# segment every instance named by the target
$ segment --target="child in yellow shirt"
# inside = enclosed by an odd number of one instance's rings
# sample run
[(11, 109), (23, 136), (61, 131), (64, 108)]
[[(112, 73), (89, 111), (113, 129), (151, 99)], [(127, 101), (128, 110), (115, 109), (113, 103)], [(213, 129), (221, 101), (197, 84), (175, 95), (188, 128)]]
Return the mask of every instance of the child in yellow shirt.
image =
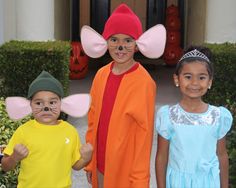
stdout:
[(30, 85), (28, 93), (28, 99), (20, 97), (10, 97), (6, 99), (6, 108), (9, 115), (12, 119), (19, 119), (32, 112), (34, 119), (27, 122), (19, 127), (15, 132), (9, 142), (4, 151), (3, 150), (4, 155), (2, 159), (2, 168), (4, 171), (8, 171), (14, 168), (20, 162), (20, 172), (18, 178), (18, 188), (33, 188), (37, 187), (44, 188), (69, 188), (71, 185), (71, 167), (75, 170), (79, 170), (89, 163), (91, 159), (93, 147), (89, 143), (82, 145), (81, 144), (77, 130), (72, 125), (67, 122), (62, 120), (58, 120), (61, 111), (73, 116), (78, 117), (86, 114), (88, 110), (90, 101), (89, 95), (73, 95), (63, 99), (63, 89), (61, 83), (46, 71), (43, 71)]

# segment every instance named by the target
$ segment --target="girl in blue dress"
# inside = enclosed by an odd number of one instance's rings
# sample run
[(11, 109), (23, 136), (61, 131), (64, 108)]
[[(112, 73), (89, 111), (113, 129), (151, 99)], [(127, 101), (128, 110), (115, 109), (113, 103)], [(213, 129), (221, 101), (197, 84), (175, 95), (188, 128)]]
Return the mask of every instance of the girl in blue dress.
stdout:
[(156, 127), (158, 134), (158, 145), (156, 157), (156, 176), (158, 188), (224, 188), (228, 187), (228, 156), (226, 148), (226, 141), (225, 136), (230, 129), (232, 124), (232, 115), (225, 107), (218, 107), (205, 103), (201, 98), (206, 94), (207, 90), (211, 88), (213, 76), (213, 66), (210, 60), (211, 53), (208, 48), (197, 46), (192, 46), (187, 49), (185, 53), (179, 61), (176, 67), (176, 71), (173, 77), (175, 85), (181, 89), (182, 97), (179, 103), (171, 106), (167, 105), (160, 108), (156, 117)]

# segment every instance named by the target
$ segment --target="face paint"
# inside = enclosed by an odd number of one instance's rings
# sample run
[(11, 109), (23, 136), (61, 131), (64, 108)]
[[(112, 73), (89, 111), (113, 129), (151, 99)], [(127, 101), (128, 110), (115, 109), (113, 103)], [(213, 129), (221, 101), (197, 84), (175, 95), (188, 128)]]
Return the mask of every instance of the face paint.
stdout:
[(123, 46), (119, 46), (118, 49), (118, 50), (122, 51), (123, 50)]
[(53, 100), (49, 101), (50, 102), (46, 101), (41, 101), (40, 100), (36, 101), (33, 105), (34, 109), (33, 107), (34, 110), (33, 111), (37, 113), (44, 111), (45, 112), (51, 111), (51, 112), (55, 111), (56, 108), (57, 110), (57, 101)]
[(52, 111), (47, 107), (46, 107), (42, 110), (46, 111), (50, 111), (48, 110)]
[(45, 91), (40, 91), (32, 98), (31, 102), (31, 106), (34, 118), (41, 123), (46, 124), (56, 124), (57, 120), (58, 116), (59, 117), (61, 109), (61, 101), (59, 97), (55, 94), (51, 92)]
[(135, 41), (132, 37), (128, 37), (120, 38), (116, 36), (113, 36), (109, 38), (107, 42), (108, 42), (108, 46), (112, 49), (115, 49), (120, 51), (125, 50), (129, 51), (128, 52), (133, 50), (134, 46), (136, 45)]

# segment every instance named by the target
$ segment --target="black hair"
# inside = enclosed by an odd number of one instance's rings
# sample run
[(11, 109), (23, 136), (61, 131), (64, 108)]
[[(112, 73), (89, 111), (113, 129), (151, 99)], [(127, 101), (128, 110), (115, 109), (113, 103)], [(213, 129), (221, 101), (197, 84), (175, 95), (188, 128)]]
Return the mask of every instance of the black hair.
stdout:
[(202, 58), (195, 57), (191, 58), (191, 57), (178, 62), (176, 66), (175, 74), (178, 75), (181, 71), (183, 67), (183, 65), (190, 63), (191, 63), (196, 60), (198, 60), (204, 63), (207, 69), (209, 75), (212, 80), (214, 73), (214, 69), (212, 59), (212, 53), (210, 49), (204, 46), (197, 46), (191, 45), (184, 50), (184, 54), (185, 54), (196, 49), (197, 50), (202, 53), (208, 58), (210, 62), (207, 61)]

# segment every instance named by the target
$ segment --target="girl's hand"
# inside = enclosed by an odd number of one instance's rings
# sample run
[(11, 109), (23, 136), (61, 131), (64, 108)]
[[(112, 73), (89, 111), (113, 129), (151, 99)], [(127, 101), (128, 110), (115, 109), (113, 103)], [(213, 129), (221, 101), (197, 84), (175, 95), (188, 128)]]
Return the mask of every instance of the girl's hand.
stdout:
[(90, 161), (92, 157), (93, 147), (90, 143), (87, 143), (81, 146), (83, 147), (80, 148), (80, 152), (81, 156), (86, 163)]
[(27, 148), (22, 144), (16, 144), (14, 148), (13, 153), (11, 156), (12, 159), (17, 163), (26, 157), (27, 157), (27, 156), (29, 152)]

